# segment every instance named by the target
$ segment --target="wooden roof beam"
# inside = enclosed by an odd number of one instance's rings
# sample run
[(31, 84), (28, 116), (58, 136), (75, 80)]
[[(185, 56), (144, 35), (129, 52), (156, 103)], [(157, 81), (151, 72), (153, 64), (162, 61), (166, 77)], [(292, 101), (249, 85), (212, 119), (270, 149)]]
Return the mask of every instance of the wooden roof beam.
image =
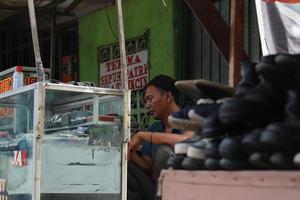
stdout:
[(243, 49), (243, 37), (244, 3), (240, 0), (231, 0), (231, 28), (229, 29), (226, 23), (221, 15), (212, 2), (212, 0), (185, 0), (186, 3), (200, 23), (207, 32), (209, 36), (217, 48), (229, 64), (229, 86), (235, 87), (240, 79), (240, 64), (241, 60), (247, 56)]
[(231, 0), (231, 9), (230, 38), (230, 49), (229, 70), (229, 86), (234, 87), (237, 85), (240, 79), (240, 64), (246, 55), (243, 50), (244, 46), (243, 47), (244, 23), (244, 0)]
[(206, 31), (218, 50), (219, 50), (227, 62), (229, 62), (229, 30), (227, 25), (223, 18), (218, 11), (212, 2), (212, 0), (185, 0), (186, 3), (200, 23)]

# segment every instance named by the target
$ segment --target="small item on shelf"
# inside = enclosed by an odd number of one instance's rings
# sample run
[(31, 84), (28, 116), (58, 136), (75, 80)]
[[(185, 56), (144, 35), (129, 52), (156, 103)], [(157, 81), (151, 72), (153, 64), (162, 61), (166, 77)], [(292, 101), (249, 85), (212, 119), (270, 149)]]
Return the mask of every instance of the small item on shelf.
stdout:
[(64, 113), (62, 114), (61, 123), (62, 126), (68, 126), (70, 121), (70, 113), (68, 112), (69, 113)]
[(0, 137), (6, 137), (10, 135), (9, 131), (5, 130), (6, 131), (0, 131)]
[(57, 113), (53, 115), (52, 116), (52, 117), (48, 119), (45, 120), (45, 127), (48, 128), (53, 128), (61, 125), (62, 119), (62, 115), (61, 113)]
[(55, 128), (65, 126), (75, 125), (93, 121), (92, 120), (93, 114), (91, 111), (87, 111), (83, 110), (81, 111), (75, 111), (63, 113), (58, 113), (54, 114), (49, 118), (45, 120), (45, 127), (48, 128)]
[(102, 114), (104, 115), (99, 115), (99, 120), (102, 121), (106, 121), (120, 123), (121, 121), (121, 116), (120, 116), (117, 114)]
[(85, 123), (88, 121), (90, 121), (91, 116), (92, 118), (93, 113), (89, 111), (75, 111), (70, 114), (70, 123), (73, 125)]
[(22, 66), (16, 66), (15, 71), (13, 74), (13, 90), (15, 90), (15, 89), (23, 87), (24, 83), (24, 79), (23, 68)]
[(87, 131), (89, 128), (90, 127), (85, 127), (79, 126), (76, 130), (76, 134), (78, 134), (78, 136), (87, 137), (88, 135)]
[(120, 130), (117, 126), (107, 125), (109, 124), (103, 125), (104, 124), (100, 125), (90, 126), (85, 132), (85, 134), (87, 134), (89, 138), (88, 144), (90, 145), (101, 146), (110, 146), (108, 147), (115, 146), (120, 146)]
[(80, 82), (76, 81), (71, 81), (67, 83), (72, 85), (79, 86), (83, 86), (96, 87), (95, 83), (87, 81)]

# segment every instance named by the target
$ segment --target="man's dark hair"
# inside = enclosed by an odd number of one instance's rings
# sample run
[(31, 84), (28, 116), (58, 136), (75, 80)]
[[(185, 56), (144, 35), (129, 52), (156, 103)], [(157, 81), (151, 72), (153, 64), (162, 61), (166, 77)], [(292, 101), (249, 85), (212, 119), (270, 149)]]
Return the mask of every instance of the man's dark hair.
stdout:
[(159, 75), (150, 80), (149, 82), (144, 88), (144, 93), (149, 86), (153, 86), (163, 91), (170, 92), (173, 96), (176, 103), (179, 95), (179, 93), (175, 85), (176, 80), (168, 76), (164, 75)]

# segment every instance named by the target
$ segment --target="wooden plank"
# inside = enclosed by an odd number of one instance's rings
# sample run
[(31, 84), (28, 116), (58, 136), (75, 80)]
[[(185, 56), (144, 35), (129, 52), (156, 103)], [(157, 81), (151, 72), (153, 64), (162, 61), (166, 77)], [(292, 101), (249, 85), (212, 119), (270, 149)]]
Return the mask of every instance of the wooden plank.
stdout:
[(198, 23), (194, 16), (191, 16), (191, 46), (190, 44), (191, 52), (190, 50), (191, 54), (191, 79), (198, 79), (202, 77), (202, 51), (203, 47), (202, 41), (203, 29)]
[(203, 44), (202, 59), (202, 78), (206, 80), (210, 80), (210, 76), (211, 60), (211, 44), (209, 36), (207, 33), (207, 32), (204, 31), (203, 33), (202, 46)]
[(250, 30), (249, 34), (250, 40), (251, 41), (249, 44), (250, 47), (249, 52), (250, 50), (249, 55), (251, 56), (251, 60), (254, 61), (258, 62), (260, 58), (261, 54), (261, 50), (259, 33), (257, 16), (256, 12), (255, 1), (250, 1), (249, 7), (250, 9)]
[(227, 61), (229, 61), (229, 30), (224, 20), (213, 4), (211, 0), (185, 0), (185, 1), (194, 14), (205, 29), (208, 33), (217, 48), (222, 54)]
[(244, 16), (244, 1), (238, 0), (231, 0), (231, 26), (230, 31), (231, 29), (230, 36), (230, 50), (229, 71), (229, 86), (234, 87), (236, 86), (240, 79), (240, 63), (243, 58), (243, 38)]
[[(220, 56), (218, 51), (213, 44), (212, 46), (211, 44), (211, 81), (218, 82), (220, 82), (220, 73), (221, 75), (220, 68)], [(219, 12), (220, 12), (221, 7), (220, 5), (220, 1), (219, 1), (215, 3), (214, 4)]]
[(52, 78), (56, 78), (56, 68), (55, 64), (56, 58), (56, 30), (55, 32), (56, 24), (56, 17), (55, 10), (52, 10), (51, 13), (51, 25), (50, 42), (50, 66), (52, 77)]
[[(224, 84), (228, 84), (228, 80), (229, 68), (228, 62), (225, 60), (223, 56), (220, 56), (220, 83)], [(220, 13), (221, 15), (224, 19), (227, 26), (230, 24), (230, 0), (223, 0), (218, 2), (220, 5)]]
[(122, 4), (121, 0), (117, 0), (116, 2), (118, 25), (119, 38), (120, 54), (121, 67), (122, 77), (122, 81), (123, 89), (128, 90), (128, 82), (127, 67), (126, 51), (125, 42), (124, 26), (123, 17)]
[(44, 8), (44, 9), (48, 9), (51, 10), (55, 8), (60, 4), (66, 0), (55, 0), (57, 1), (52, 1), (47, 4)]
[(44, 81), (45, 79), (45, 75), (42, 61), (40, 52), (38, 35), (36, 18), (35, 9), (34, 3), (33, 0), (28, 0), (28, 6), (30, 21), (32, 37), (33, 46), (35, 59), (35, 63), (37, 72), (37, 81), (40, 82)]
[(215, 46), (211, 45), (211, 75), (210, 80), (216, 82), (220, 82), (220, 57), (218, 51), (213, 47)]
[(69, 13), (75, 8), (83, 1), (81, 0), (74, 0), (73, 2), (69, 4), (69, 6), (65, 8), (64, 12)]
[(265, 38), (265, 34), (263, 20), (262, 11), (262, 7), (261, 7), (263, 2), (260, 0), (255, 0), (256, 7), (255, 11), (256, 9), (256, 14), (258, 23), (258, 27), (259, 31), (261, 46), (262, 54), (264, 55), (266, 55), (270, 54), (267, 52), (269, 52), (267, 46)]
[[(123, 89), (126, 90), (124, 98), (124, 116), (125, 114), (123, 121), (124, 125), (123, 128), (124, 132), (123, 139), (122, 152), (127, 152), (128, 150), (128, 143), (130, 139), (129, 133), (129, 129), (128, 125), (130, 120), (129, 113), (130, 115), (130, 91), (128, 91), (128, 85), (127, 64), (126, 54), (125, 39), (124, 28), (123, 15), (122, 4), (121, 0), (116, 0), (117, 17), (118, 21), (119, 42), (120, 52), (121, 69), (122, 77), (122, 81)], [(121, 165), (122, 169), (121, 174), (121, 198), (122, 200), (126, 200), (127, 198), (127, 162), (128, 162), (126, 154), (122, 153), (122, 161)]]
[(190, 20), (191, 22), (191, 12), (189, 8), (187, 6), (184, 1), (180, 0), (175, 0), (174, 3), (174, 18), (175, 38), (175, 78), (178, 80), (188, 79), (191, 73), (191, 62), (190, 60), (191, 56), (190, 52), (191, 48), (191, 44), (190, 40), (191, 36), (190, 30), (191, 32)]
[(249, 5), (251, 0), (244, 0), (244, 7), (245, 5), (244, 14), (244, 29), (243, 34), (244, 32), (244, 40), (243, 38), (244, 44), (244, 50), (251, 58), (251, 55), (249, 55), (250, 49), (250, 44), (248, 43), (251, 43), (250, 32), (251, 27), (250, 26), (251, 15)]

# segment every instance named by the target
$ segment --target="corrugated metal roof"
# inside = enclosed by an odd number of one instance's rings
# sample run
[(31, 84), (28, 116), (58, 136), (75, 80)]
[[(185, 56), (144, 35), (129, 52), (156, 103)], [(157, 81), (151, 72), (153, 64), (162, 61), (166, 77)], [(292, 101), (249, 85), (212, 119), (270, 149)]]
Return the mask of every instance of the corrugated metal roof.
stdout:
[[(62, 23), (84, 15), (113, 4), (115, 0), (34, 0), (35, 5), (37, 13), (46, 15), (51, 13), (55, 9), (57, 17), (57, 24)], [(22, 12), (28, 12), (27, 4), (27, 0), (0, 0), (0, 21), (15, 14)]]

